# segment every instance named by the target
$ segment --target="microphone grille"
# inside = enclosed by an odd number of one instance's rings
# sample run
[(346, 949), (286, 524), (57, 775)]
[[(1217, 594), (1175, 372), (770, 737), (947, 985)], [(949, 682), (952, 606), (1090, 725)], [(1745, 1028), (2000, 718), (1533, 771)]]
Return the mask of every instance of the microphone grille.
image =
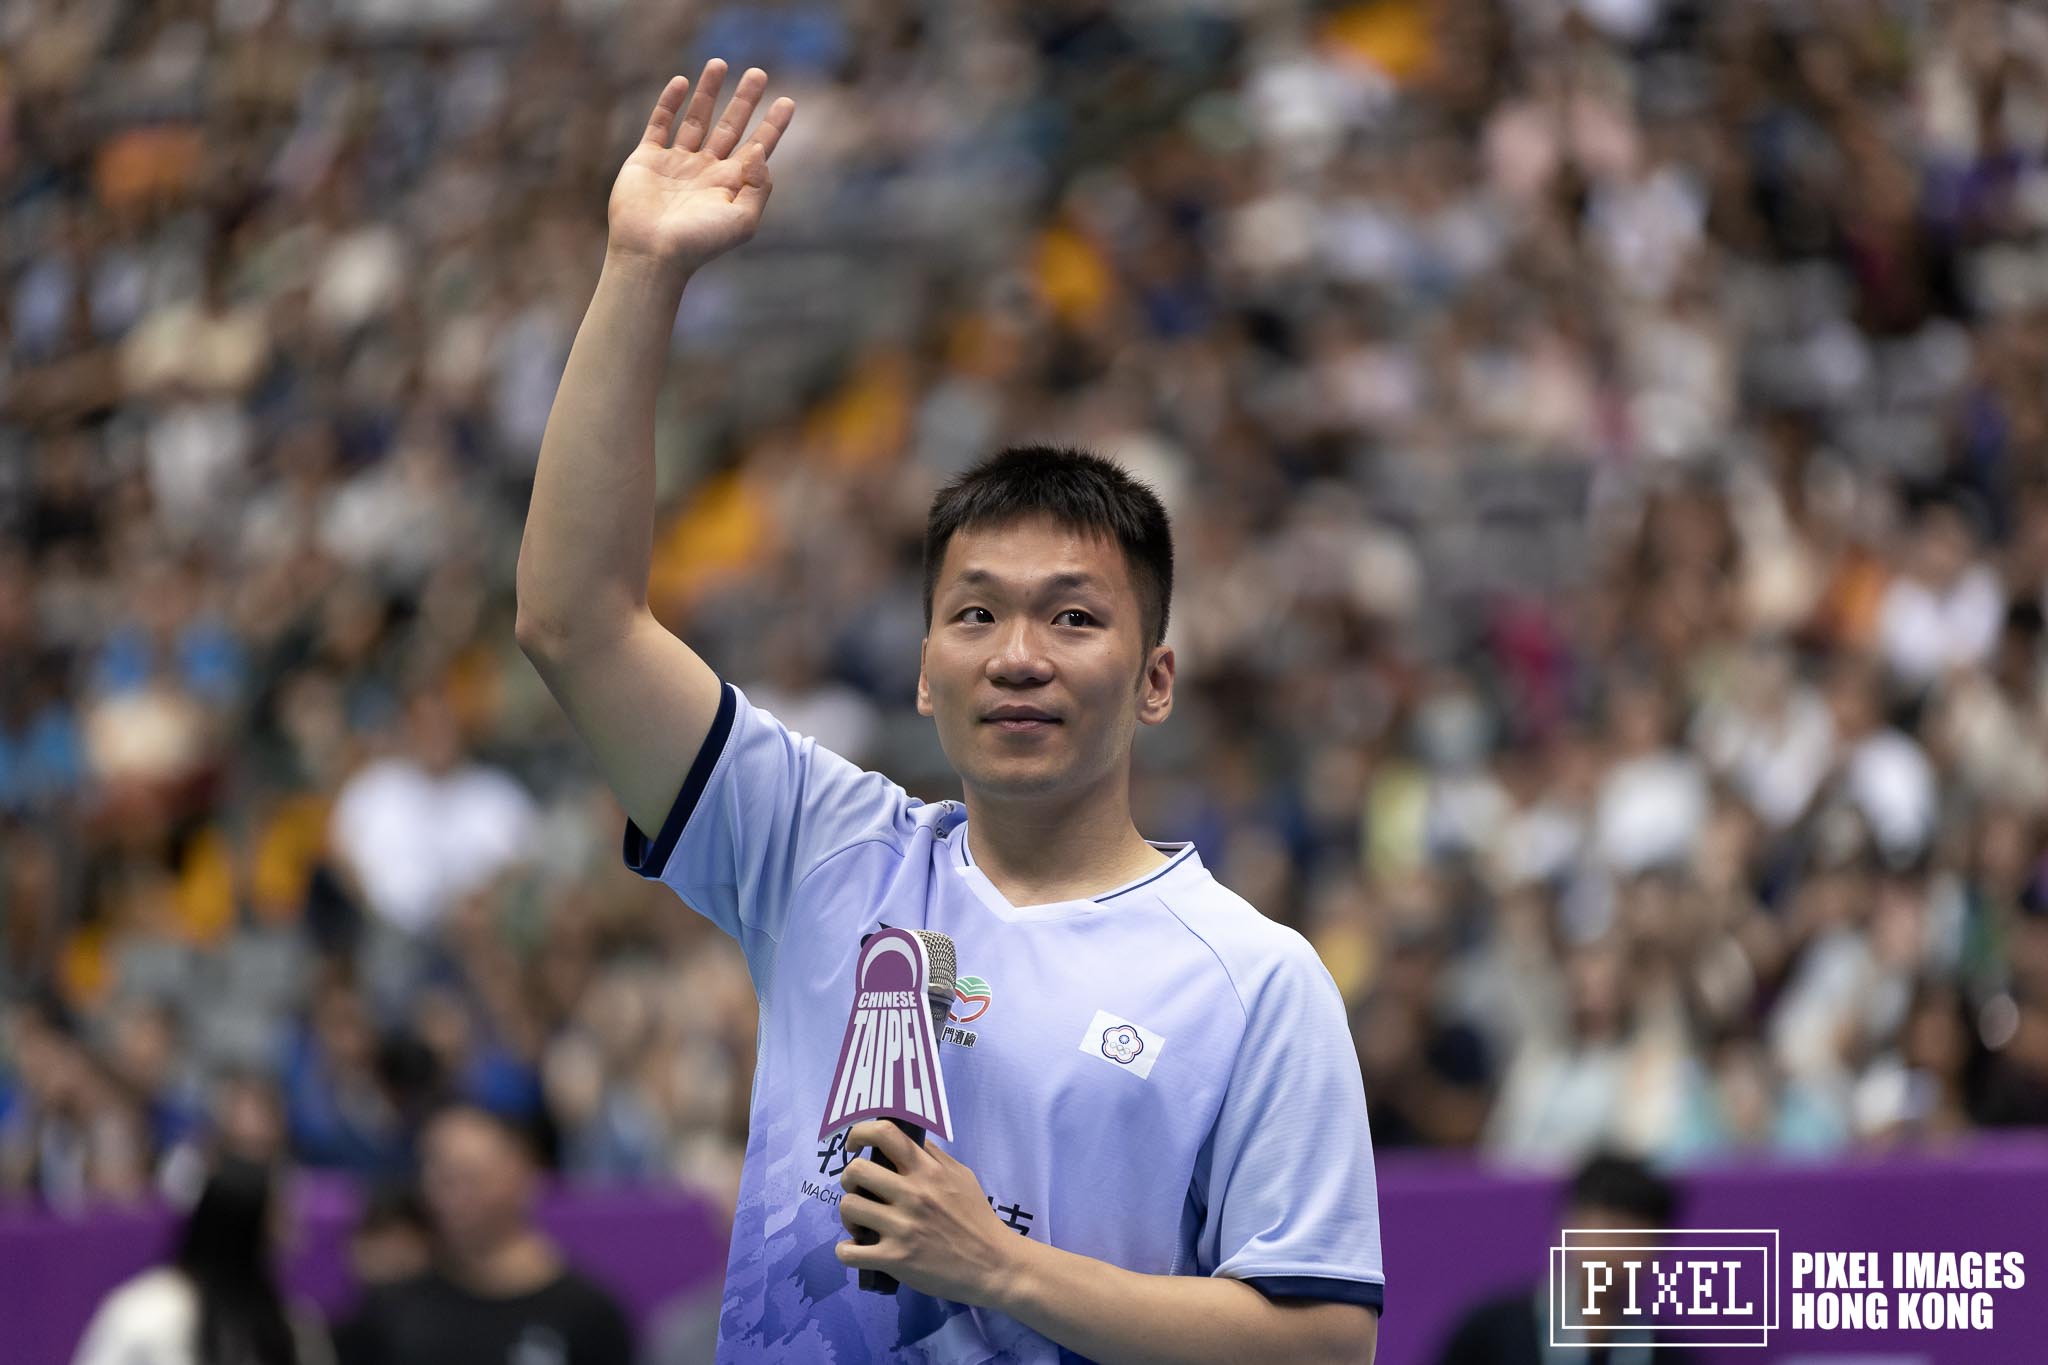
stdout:
[(949, 1005), (953, 1001), (957, 969), (955, 945), (951, 937), (938, 931), (918, 930), (913, 932), (924, 946), (928, 961), (928, 992), (934, 996), (943, 996)]
[(927, 1005), (933, 1025), (934, 1039), (943, 1036), (947, 1018), (956, 998), (955, 986), (957, 970), (955, 945), (948, 935), (935, 931), (918, 930), (912, 931), (924, 946), (928, 962)]

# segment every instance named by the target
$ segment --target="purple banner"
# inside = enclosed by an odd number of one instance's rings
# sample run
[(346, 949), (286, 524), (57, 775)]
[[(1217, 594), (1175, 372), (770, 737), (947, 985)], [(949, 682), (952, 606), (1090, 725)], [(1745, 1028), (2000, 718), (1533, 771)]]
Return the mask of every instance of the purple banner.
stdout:
[[(2040, 1365), (2048, 1354), (2048, 1134), (1986, 1138), (1939, 1155), (1873, 1156), (1825, 1164), (1703, 1168), (1681, 1176), (1677, 1225), (1688, 1229), (1775, 1231), (1783, 1254), (1777, 1273), (1777, 1323), (1763, 1347), (1695, 1347), (1696, 1358), (1717, 1365), (1836, 1361), (1880, 1365)], [(1548, 1292), (1552, 1248), (1563, 1246), (1564, 1182), (1553, 1178), (1481, 1172), (1463, 1158), (1392, 1154), (1381, 1159), (1382, 1231), (1389, 1283), (1378, 1358), (1380, 1365), (1430, 1365), (1467, 1308), (1489, 1297), (1526, 1290), (1532, 1298)], [(1987, 1326), (1935, 1329), (1901, 1323), (1908, 1313), (1926, 1323), (1926, 1293), (1892, 1283), (1892, 1253), (2021, 1253), (2024, 1285), (1989, 1291)], [(1812, 1281), (1795, 1292), (1795, 1256), (1875, 1252), (1887, 1282), (1879, 1289), (1837, 1291), (1825, 1302)], [(1794, 1326), (1798, 1293), (1817, 1324), (1832, 1310), (1834, 1329)], [(1860, 1330), (1839, 1325), (1852, 1296), (1867, 1316)], [(1866, 1322), (1875, 1293), (1885, 1298), (1885, 1326), (1876, 1329)], [(1715, 1254), (1742, 1262), (1746, 1296), (1750, 1256), (1739, 1250)], [(1719, 1246), (1755, 1239), (1723, 1235), (1712, 1240)], [(1952, 1292), (1939, 1290), (1947, 1314)]]
[[(1698, 1353), (1712, 1365), (1761, 1365), (1765, 1362), (1880, 1361), (1887, 1365), (2040, 1365), (2048, 1348), (2048, 1135), (1984, 1140), (1942, 1155), (1875, 1157), (1821, 1166), (1721, 1167), (1685, 1175), (1678, 1224), (1695, 1229), (1769, 1230), (1779, 1234), (1776, 1323), (1763, 1349), (1719, 1348)], [(1492, 1295), (1525, 1291), (1533, 1302), (1545, 1292), (1554, 1248), (1562, 1245), (1563, 1185), (1557, 1179), (1484, 1172), (1462, 1158), (1389, 1154), (1380, 1161), (1383, 1233), (1390, 1283), (1378, 1359), (1381, 1365), (1430, 1365), (1465, 1310)], [(0, 1358), (23, 1365), (65, 1365), (92, 1308), (109, 1288), (160, 1258), (172, 1230), (167, 1213), (104, 1214), (81, 1220), (0, 1212)], [(558, 1195), (545, 1202), (543, 1220), (577, 1265), (613, 1289), (643, 1325), (664, 1303), (714, 1287), (723, 1271), (727, 1234), (721, 1211), (701, 1195), (668, 1190)], [(356, 1204), (347, 1187), (308, 1177), (295, 1186), (296, 1227), (290, 1270), (293, 1286), (330, 1309), (345, 1305), (352, 1292), (343, 1249)], [(1940, 1274), (1942, 1251), (1950, 1267), (2018, 1253), (2025, 1282), (1987, 1290), (1907, 1288), (1898, 1279)], [(1854, 1302), (1862, 1327), (1800, 1328), (1793, 1319), (1800, 1294), (1813, 1321), (1843, 1321)], [(1925, 1327), (1931, 1294), (1945, 1316), (1960, 1308), (1963, 1326)], [(1878, 1296), (1884, 1300), (1884, 1327), (1869, 1323)], [(1805, 1254), (1807, 1270), (1795, 1287), (1795, 1259)]]
[[(9, 1365), (67, 1365), (95, 1306), (110, 1288), (163, 1259), (171, 1245), (177, 1219), (164, 1210), (70, 1218), (0, 1210), (0, 1360)], [(709, 1290), (723, 1278), (729, 1235), (729, 1214), (702, 1194), (672, 1189), (553, 1194), (541, 1204), (540, 1220), (576, 1267), (610, 1289), (642, 1328), (667, 1304)], [(359, 1203), (349, 1183), (312, 1173), (293, 1180), (287, 1271), (291, 1287), (332, 1314), (347, 1309), (356, 1292), (345, 1252)]]

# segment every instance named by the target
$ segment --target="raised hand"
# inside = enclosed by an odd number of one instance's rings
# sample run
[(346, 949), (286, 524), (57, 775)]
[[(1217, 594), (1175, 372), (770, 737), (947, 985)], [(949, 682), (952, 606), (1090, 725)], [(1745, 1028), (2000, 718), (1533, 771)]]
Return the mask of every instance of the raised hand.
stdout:
[(686, 77), (673, 77), (664, 88), (640, 140), (615, 180), (608, 207), (610, 254), (647, 260), (665, 270), (686, 274), (753, 236), (772, 187), (766, 161), (793, 117), (795, 102), (784, 96), (770, 106), (750, 139), (740, 141), (768, 82), (764, 70), (748, 68), (714, 127), (712, 117), (727, 68), (721, 59), (707, 62), (693, 95)]

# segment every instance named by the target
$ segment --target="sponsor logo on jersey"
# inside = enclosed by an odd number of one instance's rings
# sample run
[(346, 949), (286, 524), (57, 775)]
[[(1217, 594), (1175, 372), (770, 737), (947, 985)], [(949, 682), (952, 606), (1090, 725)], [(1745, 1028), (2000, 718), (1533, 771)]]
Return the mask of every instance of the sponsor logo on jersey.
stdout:
[(949, 1018), (955, 1023), (971, 1023), (980, 1019), (988, 1010), (992, 1002), (992, 989), (986, 979), (975, 975), (965, 975), (958, 978), (955, 985), (956, 1003), (949, 1013)]

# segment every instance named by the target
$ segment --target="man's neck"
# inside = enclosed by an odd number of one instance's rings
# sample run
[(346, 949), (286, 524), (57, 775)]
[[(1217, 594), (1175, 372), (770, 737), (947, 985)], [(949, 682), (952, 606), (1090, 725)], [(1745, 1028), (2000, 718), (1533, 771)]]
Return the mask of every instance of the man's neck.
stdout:
[(1059, 807), (990, 801), (969, 794), (967, 839), (970, 859), (1011, 904), (1025, 906), (1091, 898), (1136, 879), (1167, 861), (1167, 856), (1146, 842), (1133, 824), (1127, 799), (1108, 809), (1082, 802)]
[(461, 1287), (484, 1297), (514, 1297), (534, 1292), (552, 1282), (560, 1273), (561, 1263), (550, 1241), (535, 1231), (523, 1231), (489, 1249), (472, 1255), (450, 1254), (443, 1263), (447, 1274)]

